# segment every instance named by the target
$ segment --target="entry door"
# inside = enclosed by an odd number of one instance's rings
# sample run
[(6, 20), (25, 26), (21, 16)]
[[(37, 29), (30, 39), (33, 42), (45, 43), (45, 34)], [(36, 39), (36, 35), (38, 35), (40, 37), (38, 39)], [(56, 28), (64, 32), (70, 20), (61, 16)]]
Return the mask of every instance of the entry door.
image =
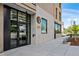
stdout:
[(25, 29), (27, 28), (26, 25), (27, 25), (26, 22), (26, 14), (22, 12), (18, 12), (18, 23), (19, 29), (18, 27), (19, 33), (18, 31), (19, 35), (18, 43), (19, 47), (20, 45), (24, 45), (27, 44), (28, 36), (28, 34), (27, 36), (28, 32), (26, 33), (27, 30)]
[(11, 43), (10, 47), (13, 48), (24, 45), (30, 44), (31, 42), (31, 15), (28, 14), (21, 11), (15, 10), (16, 9), (11, 9), (10, 14), (10, 24), (11, 22), (10, 26), (11, 24), (10, 29), (10, 36), (11, 40), (10, 38), (10, 45)]
[(32, 44), (31, 43), (31, 15), (30, 15), (25, 12), (20, 11), (10, 7), (6, 6), (4, 6), (4, 50), (8, 50), (14, 48), (24, 45)]

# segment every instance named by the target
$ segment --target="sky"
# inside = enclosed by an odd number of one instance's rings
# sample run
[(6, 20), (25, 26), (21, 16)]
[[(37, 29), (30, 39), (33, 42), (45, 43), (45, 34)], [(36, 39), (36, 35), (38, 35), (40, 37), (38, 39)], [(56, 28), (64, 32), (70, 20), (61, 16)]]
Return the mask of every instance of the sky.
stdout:
[(62, 20), (64, 23), (64, 28), (66, 28), (71, 25), (72, 21), (75, 20), (77, 25), (79, 25), (79, 3), (62, 3)]

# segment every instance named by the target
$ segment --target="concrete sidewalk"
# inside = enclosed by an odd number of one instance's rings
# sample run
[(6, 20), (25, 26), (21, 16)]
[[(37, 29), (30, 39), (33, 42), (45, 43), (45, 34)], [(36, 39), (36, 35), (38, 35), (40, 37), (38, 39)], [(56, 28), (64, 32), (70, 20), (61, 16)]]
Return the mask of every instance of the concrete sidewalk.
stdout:
[(58, 38), (60, 39), (55, 39), (42, 44), (34, 46), (35, 45), (30, 45), (17, 48), (9, 50), (0, 54), (2, 56), (70, 56), (74, 55), (75, 57), (75, 55), (79, 56), (79, 46), (70, 46), (66, 44), (61, 43), (63, 42), (63, 38)]

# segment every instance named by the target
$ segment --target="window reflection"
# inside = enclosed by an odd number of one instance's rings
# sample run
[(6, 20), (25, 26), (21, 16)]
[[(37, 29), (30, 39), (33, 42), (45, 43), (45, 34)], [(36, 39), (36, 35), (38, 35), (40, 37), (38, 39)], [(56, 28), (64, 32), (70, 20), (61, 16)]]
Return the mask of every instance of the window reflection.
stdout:
[[(10, 40), (10, 48), (14, 48), (18, 46), (21, 46), (21, 45), (26, 45), (26, 44), (29, 44), (31, 42), (28, 40), (28, 38), (31, 39), (31, 15), (29, 15), (27, 14), (27, 18), (26, 18), (26, 13), (20, 11), (18, 11), (14, 9), (11, 9), (11, 11), (10, 11), (10, 27), (11, 29), (10, 29), (10, 38), (12, 39)], [(27, 20), (26, 19), (27, 19)], [(29, 33), (29, 34), (28, 34)], [(28, 37), (29, 36), (29, 37)]]
[(43, 33), (47, 33), (47, 20), (43, 18), (42, 17), (41, 29), (42, 34)]
[(13, 9), (11, 9), (11, 20), (16, 20), (17, 22), (17, 11)]
[(57, 23), (55, 23), (55, 32), (57, 33), (61, 33), (61, 25)]
[(25, 13), (19, 12), (18, 11), (18, 15), (19, 27), (19, 41), (20, 45), (23, 44), (27, 43), (26, 42), (26, 17)]
[(11, 36), (11, 48), (16, 47), (17, 41), (16, 42), (17, 38), (17, 11), (13, 9), (12, 8), (10, 12), (11, 16), (10, 21), (11, 19), (10, 23), (11, 21), (11, 30), (10, 28), (11, 34), (10, 33)]
[(19, 22), (26, 22), (26, 17), (25, 13), (19, 12), (18, 11), (18, 16)]
[(20, 24), (19, 28), (20, 30), (20, 39), (22, 36), (26, 36), (26, 25), (24, 24)]

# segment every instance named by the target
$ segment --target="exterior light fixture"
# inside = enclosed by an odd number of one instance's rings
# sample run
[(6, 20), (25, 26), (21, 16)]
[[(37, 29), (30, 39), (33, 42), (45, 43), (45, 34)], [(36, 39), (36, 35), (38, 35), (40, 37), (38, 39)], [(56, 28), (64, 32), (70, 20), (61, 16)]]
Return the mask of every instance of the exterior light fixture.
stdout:
[(40, 24), (41, 23), (41, 19), (40, 16), (37, 16), (37, 23)]

